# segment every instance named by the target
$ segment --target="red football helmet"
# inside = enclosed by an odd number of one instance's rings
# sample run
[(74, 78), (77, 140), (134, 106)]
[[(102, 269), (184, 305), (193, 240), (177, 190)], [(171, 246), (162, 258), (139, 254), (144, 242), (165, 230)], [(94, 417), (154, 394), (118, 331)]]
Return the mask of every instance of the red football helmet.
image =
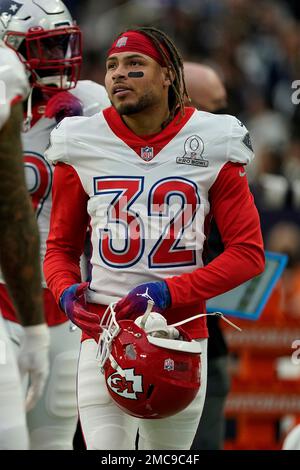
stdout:
[(105, 375), (108, 392), (118, 407), (130, 415), (140, 418), (165, 418), (179, 412), (188, 406), (196, 396), (200, 386), (200, 362), (201, 346), (199, 342), (194, 341), (180, 328), (176, 329), (168, 326), (165, 319), (159, 314), (151, 311), (153, 303), (149, 302), (147, 312), (136, 320), (122, 320), (118, 323), (115, 317), (114, 304), (108, 307), (100, 323), (103, 330), (99, 343), (100, 368)]

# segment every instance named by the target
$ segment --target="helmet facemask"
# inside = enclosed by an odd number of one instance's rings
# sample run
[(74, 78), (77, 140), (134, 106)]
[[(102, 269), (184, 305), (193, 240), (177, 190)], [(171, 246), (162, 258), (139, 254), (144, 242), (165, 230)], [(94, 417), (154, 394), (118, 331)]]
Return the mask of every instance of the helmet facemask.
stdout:
[(82, 60), (82, 53), (81, 30), (76, 26), (67, 26), (45, 31), (42, 27), (31, 28), (26, 33), (11, 31), (7, 31), (4, 37), (5, 43), (14, 50), (31, 74), (32, 85), (47, 91), (67, 90), (75, 87), (79, 77)]

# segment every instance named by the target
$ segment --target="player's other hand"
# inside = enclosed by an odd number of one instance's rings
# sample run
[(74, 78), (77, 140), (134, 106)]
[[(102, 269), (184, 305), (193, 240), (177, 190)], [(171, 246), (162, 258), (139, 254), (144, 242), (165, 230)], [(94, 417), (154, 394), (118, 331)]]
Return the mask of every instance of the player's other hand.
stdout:
[(38, 325), (24, 327), (24, 340), (20, 350), (19, 359), (19, 367), (22, 378), (27, 374), (29, 374), (29, 386), (26, 397), (26, 411), (33, 409), (39, 399), (42, 395), (49, 372), (49, 357), (48, 357), (50, 341), (49, 331), (46, 324), (42, 324)]
[(45, 117), (50, 118), (55, 118), (58, 124), (62, 119), (66, 117), (79, 116), (83, 116), (83, 106), (81, 101), (74, 95), (67, 91), (63, 91), (57, 93), (51, 97), (46, 106), (45, 113)]
[(86, 291), (88, 287), (89, 283), (81, 283), (79, 284), (75, 284), (64, 290), (64, 291), (60, 298), (60, 305), (71, 321), (83, 331), (98, 342), (101, 330), (100, 325), (100, 317), (96, 314), (89, 311), (87, 306), (86, 297)]
[(160, 282), (151, 282), (139, 285), (132, 290), (116, 304), (115, 309), (117, 320), (127, 319), (131, 319), (135, 320), (138, 316), (144, 314), (147, 308), (147, 304), (148, 300), (153, 300), (154, 304), (153, 310), (159, 313), (163, 313), (171, 304), (171, 296), (166, 282), (162, 281)]

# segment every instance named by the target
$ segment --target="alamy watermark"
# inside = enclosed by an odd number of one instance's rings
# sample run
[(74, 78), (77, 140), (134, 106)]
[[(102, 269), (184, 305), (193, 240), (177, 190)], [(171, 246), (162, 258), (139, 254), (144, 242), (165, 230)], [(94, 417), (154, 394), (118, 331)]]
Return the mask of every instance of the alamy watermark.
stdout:
[(121, 205), (118, 208), (111, 206), (108, 211), (105, 209), (97, 208), (97, 213), (94, 219), (96, 221), (95, 228), (99, 238), (107, 236), (113, 241), (119, 243), (141, 239), (148, 240), (157, 241), (160, 237), (165, 240), (177, 240), (186, 247), (190, 242), (195, 249), (202, 249), (205, 237), (204, 232), (204, 222), (205, 218), (204, 209), (204, 205), (194, 205), (174, 203), (169, 205), (165, 204), (154, 204), (150, 207), (142, 204), (135, 204), (134, 207), (130, 207), (126, 198), (122, 196), (119, 200)]
[(295, 350), (293, 353), (291, 357), (291, 360), (294, 365), (300, 365), (300, 339), (293, 341), (292, 345), (290, 346)]
[(294, 80), (292, 83), (291, 88), (295, 90), (292, 94), (291, 96), (291, 100), (294, 105), (296, 105), (300, 104), (300, 80)]
[(2, 340), (0, 340), (0, 366), (3, 365), (5, 365), (7, 362), (6, 346), (6, 342)]
[(0, 80), (0, 106), (6, 104), (6, 85), (4, 81), (2, 80)]

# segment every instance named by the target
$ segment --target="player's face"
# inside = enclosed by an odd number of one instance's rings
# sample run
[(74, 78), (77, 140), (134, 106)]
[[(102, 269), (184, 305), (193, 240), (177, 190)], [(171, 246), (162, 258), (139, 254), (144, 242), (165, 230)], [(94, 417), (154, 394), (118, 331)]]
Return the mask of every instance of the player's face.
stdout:
[[(143, 54), (132, 52), (125, 52), (114, 54), (109, 57), (106, 64), (106, 71), (105, 84), (110, 100), (120, 115), (127, 115), (136, 114), (161, 104), (164, 95), (167, 96), (168, 87), (170, 83), (166, 75), (166, 69), (162, 68), (158, 63), (151, 58)], [(131, 72), (142, 72), (141, 77), (131, 77), (127, 75)]]

